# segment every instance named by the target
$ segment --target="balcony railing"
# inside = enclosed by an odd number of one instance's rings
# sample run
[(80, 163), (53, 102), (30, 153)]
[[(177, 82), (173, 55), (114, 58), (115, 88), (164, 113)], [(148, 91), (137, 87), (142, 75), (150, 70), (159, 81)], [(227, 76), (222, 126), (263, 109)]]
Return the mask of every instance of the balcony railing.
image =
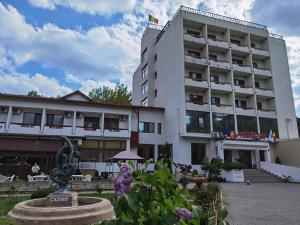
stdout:
[(195, 104), (200, 105), (205, 105), (209, 103), (207, 102), (193, 101), (188, 100), (186, 102)]
[(211, 81), (211, 83), (223, 85), (230, 85), (232, 84), (228, 82), (224, 82), (218, 81), (219, 82)]
[(190, 33), (184, 32), (185, 35), (187, 35), (197, 38), (205, 38), (205, 36), (201, 35), (192, 34)]
[(228, 63), (230, 63), (228, 61), (217, 59), (210, 58), (209, 60), (215, 62)]
[(228, 104), (212, 104), (212, 105), (223, 108), (230, 107), (232, 107), (232, 105)]
[(206, 59), (206, 57), (199, 56), (187, 53), (183, 54), (186, 56), (188, 56), (199, 59)]
[(256, 109), (252, 107), (248, 107), (246, 106), (247, 107), (236, 106), (235, 107), (239, 109), (249, 110), (253, 110)]

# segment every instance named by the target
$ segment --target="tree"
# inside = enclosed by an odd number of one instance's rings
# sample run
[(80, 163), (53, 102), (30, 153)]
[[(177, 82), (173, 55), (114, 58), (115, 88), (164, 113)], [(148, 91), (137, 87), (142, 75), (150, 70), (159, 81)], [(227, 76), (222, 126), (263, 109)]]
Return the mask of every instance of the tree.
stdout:
[(92, 89), (93, 90), (89, 92), (89, 96), (93, 101), (106, 103), (123, 104), (131, 104), (131, 97), (132, 95), (130, 91), (128, 91), (128, 89), (126, 85), (118, 83), (115, 87), (116, 88), (112, 88), (105, 86)]
[(32, 90), (28, 92), (26, 96), (35, 97), (41, 97), (41, 96), (36, 90)]

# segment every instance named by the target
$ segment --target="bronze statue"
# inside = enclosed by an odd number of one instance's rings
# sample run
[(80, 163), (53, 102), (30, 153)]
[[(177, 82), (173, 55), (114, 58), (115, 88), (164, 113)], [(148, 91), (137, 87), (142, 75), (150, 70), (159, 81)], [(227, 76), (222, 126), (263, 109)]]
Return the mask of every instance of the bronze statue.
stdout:
[(80, 151), (74, 151), (73, 149), (73, 145), (70, 140), (66, 137), (60, 137), (63, 139), (64, 143), (63, 145), (57, 152), (55, 160), (56, 164), (56, 167), (53, 172), (54, 172), (51, 178), (59, 187), (56, 193), (64, 193), (68, 192), (68, 183), (72, 176), (75, 172), (77, 168), (78, 164), (74, 163), (75, 158), (79, 159), (80, 155)]

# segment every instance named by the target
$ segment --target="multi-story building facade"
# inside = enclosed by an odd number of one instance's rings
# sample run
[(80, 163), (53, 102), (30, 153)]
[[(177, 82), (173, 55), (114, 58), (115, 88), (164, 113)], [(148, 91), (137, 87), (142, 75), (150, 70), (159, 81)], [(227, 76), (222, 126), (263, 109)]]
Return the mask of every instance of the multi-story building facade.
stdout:
[(298, 134), (296, 118), (285, 42), (281, 36), (269, 33), (266, 26), (197, 10), (182, 6), (168, 23), (163, 27), (155, 25), (149, 25), (142, 36), (141, 45), (141, 61), (133, 76), (133, 104), (147, 106), (165, 108), (164, 117), (165, 141), (173, 145), (173, 161), (189, 164), (199, 165), (204, 157), (220, 157), (226, 160), (240, 159), (248, 168), (259, 167), (260, 161), (269, 161), (274, 160), (272, 148), (275, 143), (268, 141), (270, 131), (281, 139), (297, 138)]
[(164, 144), (163, 127), (163, 108), (125, 105), (107, 104), (94, 102), (88, 97), (78, 91), (59, 98), (32, 97), (6, 94), (0, 94), (0, 173), (10, 175), (15, 174), (24, 179), (30, 173), (30, 169), (34, 162), (37, 162), (43, 172), (47, 173), (54, 167), (54, 158), (57, 150), (61, 147), (62, 142), (58, 136), (66, 136), (70, 138), (74, 145), (75, 149), (79, 149), (81, 153), (80, 163), (81, 169), (95, 169), (101, 171), (110, 170), (113, 168), (107, 168), (106, 162), (120, 151), (133, 151), (146, 159), (155, 158), (158, 153), (158, 147)]

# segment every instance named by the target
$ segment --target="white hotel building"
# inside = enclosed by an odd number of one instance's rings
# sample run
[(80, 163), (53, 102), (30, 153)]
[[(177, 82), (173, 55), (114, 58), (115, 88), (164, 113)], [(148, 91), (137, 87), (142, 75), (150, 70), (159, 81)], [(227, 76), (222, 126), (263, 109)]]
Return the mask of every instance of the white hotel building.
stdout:
[[(266, 26), (188, 8), (182, 6), (172, 19), (163, 27), (149, 25), (143, 35), (141, 45), (141, 61), (133, 77), (133, 106), (96, 103), (78, 91), (59, 98), (32, 97), (6, 94), (0, 94), (0, 173), (5, 174), (16, 174), (23, 178), (27, 175), (33, 162), (38, 162), (44, 172), (48, 172), (53, 166), (53, 158), (61, 143), (59, 136), (68, 136), (73, 142), (75, 147), (81, 151), (81, 168), (103, 171), (107, 170), (106, 160), (122, 150), (132, 151), (147, 159), (158, 158), (163, 150), (162, 146), (167, 143), (172, 146), (171, 156), (175, 162), (190, 164), (199, 169), (203, 158), (221, 157), (226, 160), (241, 160), (247, 168), (256, 168), (260, 166), (260, 161), (274, 161), (273, 146), (277, 144), (270, 142), (260, 134), (268, 137), (270, 130), (275, 131), (279, 139), (298, 138), (297, 125), (285, 42), (281, 36), (269, 33)], [(237, 133), (233, 141), (224, 134)]]

